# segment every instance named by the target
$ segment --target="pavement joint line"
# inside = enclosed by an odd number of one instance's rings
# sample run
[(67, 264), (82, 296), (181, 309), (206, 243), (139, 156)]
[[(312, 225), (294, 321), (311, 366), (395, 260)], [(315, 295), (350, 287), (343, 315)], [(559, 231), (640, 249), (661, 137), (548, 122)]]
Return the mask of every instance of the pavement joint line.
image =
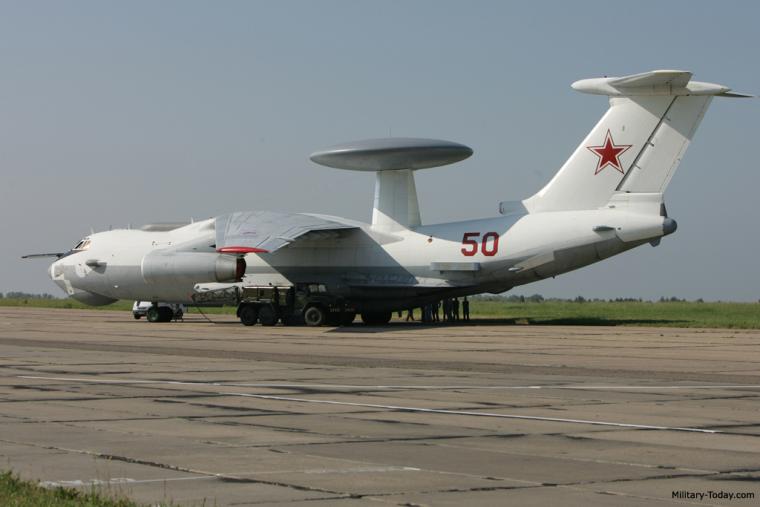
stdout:
[(451, 415), (458, 415), (512, 419), (570, 423), (638, 429), (675, 431), (710, 434), (732, 434), (724, 431), (697, 428), (664, 426), (614, 422), (605, 421), (538, 416), (457, 410), (437, 409), (391, 405), (373, 404), (327, 400), (310, 399), (280, 396), (224, 392), (219, 395), (245, 397), (278, 401), (286, 401), (306, 403), (328, 404), (346, 406), (352, 406), (393, 410)]
[(97, 379), (78, 377), (59, 377), (20, 375), (16, 378), (39, 380), (74, 381), (92, 383), (119, 384), (187, 385), (192, 386), (237, 387), (283, 388), (359, 389), (369, 389), (390, 390), (394, 389), (411, 390), (417, 389), (422, 390), (551, 390), (559, 389), (566, 390), (682, 390), (695, 389), (699, 390), (718, 389), (760, 389), (760, 384), (734, 385), (588, 385), (534, 385), (512, 386), (450, 385), (361, 385), (290, 383), (248, 383), (226, 382), (207, 382), (164, 380), (127, 379)]

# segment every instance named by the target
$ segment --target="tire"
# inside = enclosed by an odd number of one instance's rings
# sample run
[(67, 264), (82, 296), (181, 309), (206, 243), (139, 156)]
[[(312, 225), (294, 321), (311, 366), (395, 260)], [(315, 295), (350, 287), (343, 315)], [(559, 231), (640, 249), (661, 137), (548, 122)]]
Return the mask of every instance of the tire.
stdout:
[(172, 318), (173, 318), (174, 314), (173, 310), (169, 307), (159, 307), (158, 311), (159, 313), (159, 322), (171, 322)]
[(136, 313), (133, 313), (133, 317), (135, 320), (139, 320), (141, 319), (141, 315)]
[(365, 312), (361, 314), (362, 321), (367, 325), (385, 325), (389, 323), (392, 316), (392, 312)]
[(341, 320), (340, 325), (344, 326), (348, 326), (352, 324), (354, 321), (356, 317), (356, 312), (343, 312), (341, 316)]
[(160, 322), (160, 314), (158, 306), (154, 305), (147, 310), (146, 315), (147, 320), (152, 323), (159, 322)]
[(259, 319), (260, 323), (264, 326), (273, 326), (277, 323), (278, 317), (277, 313), (272, 305), (264, 305), (259, 308)]
[(258, 320), (258, 310), (256, 306), (249, 304), (245, 304), (240, 306), (237, 313), (239, 317), (242, 324), (246, 326), (251, 326), (255, 325)]
[(324, 325), (326, 321), (326, 313), (324, 309), (320, 306), (310, 306), (305, 309), (303, 315), (305, 324), (311, 327), (315, 327)]

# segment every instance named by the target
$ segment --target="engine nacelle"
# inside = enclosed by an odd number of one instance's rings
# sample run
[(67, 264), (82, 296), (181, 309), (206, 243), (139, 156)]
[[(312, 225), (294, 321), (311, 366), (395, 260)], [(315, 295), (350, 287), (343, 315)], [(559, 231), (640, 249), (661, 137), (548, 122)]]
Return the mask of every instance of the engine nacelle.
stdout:
[(213, 253), (179, 252), (164, 253), (160, 252), (153, 252), (144, 256), (141, 263), (141, 272), (144, 280), (150, 284), (180, 283), (193, 285), (197, 283), (220, 282), (232, 282), (241, 281), (245, 273), (246, 265), (245, 261), (242, 257)]

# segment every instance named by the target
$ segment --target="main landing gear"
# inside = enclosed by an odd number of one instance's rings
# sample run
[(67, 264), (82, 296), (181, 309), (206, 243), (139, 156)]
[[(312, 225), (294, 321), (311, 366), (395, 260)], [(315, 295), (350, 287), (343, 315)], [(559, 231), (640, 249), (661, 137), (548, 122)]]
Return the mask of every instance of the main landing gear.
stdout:
[(153, 305), (146, 311), (146, 317), (148, 321), (152, 323), (159, 322), (169, 322), (173, 320), (180, 320), (183, 316), (183, 311), (180, 309), (174, 310), (170, 307), (166, 306), (161, 306)]
[(392, 312), (388, 311), (389, 312), (365, 312), (361, 314), (361, 318), (364, 324), (369, 325), (385, 325), (389, 323), (392, 317)]

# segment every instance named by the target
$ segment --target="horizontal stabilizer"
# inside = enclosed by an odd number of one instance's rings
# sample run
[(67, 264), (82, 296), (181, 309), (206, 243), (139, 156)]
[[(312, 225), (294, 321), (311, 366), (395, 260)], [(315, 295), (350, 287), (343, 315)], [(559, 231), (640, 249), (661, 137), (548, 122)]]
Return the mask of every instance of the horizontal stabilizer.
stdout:
[(586, 93), (613, 96), (674, 96), (693, 95), (736, 97), (751, 97), (751, 95), (731, 92), (729, 87), (712, 83), (691, 81), (692, 73), (687, 71), (669, 70), (656, 70), (627, 76), (584, 79), (575, 82), (571, 85), (573, 89)]

